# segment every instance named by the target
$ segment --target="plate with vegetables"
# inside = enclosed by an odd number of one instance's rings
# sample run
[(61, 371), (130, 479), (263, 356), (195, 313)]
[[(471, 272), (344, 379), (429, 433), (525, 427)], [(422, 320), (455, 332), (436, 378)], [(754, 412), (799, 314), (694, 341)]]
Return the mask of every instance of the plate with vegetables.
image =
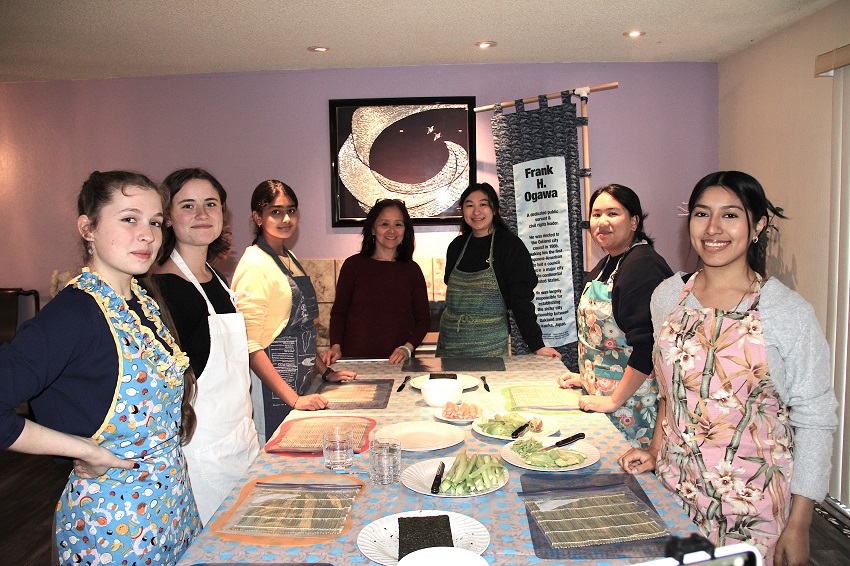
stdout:
[[(417, 493), (439, 497), (471, 497), (494, 492), (508, 483), (509, 472), (497, 457), (489, 454), (473, 454), (464, 450), (459, 456), (425, 460), (407, 468), (401, 473), (401, 483)], [(430, 490), (440, 462), (445, 463), (445, 470), (439, 493), (433, 495)]]
[(497, 414), (485, 415), (474, 422), (472, 428), (475, 432), (488, 437), (505, 440), (514, 440), (511, 435), (516, 429), (525, 424), (530, 423), (518, 438), (534, 435), (543, 436), (550, 436), (560, 430), (560, 423), (551, 416), (544, 418), (538, 414), (523, 412), (509, 412)]
[(507, 444), (501, 448), (500, 455), (505, 461), (518, 467), (535, 471), (552, 472), (576, 470), (587, 467), (599, 461), (600, 453), (596, 447), (584, 440), (580, 440), (566, 447), (544, 451), (545, 448), (552, 445), (560, 439), (556, 438), (532, 438), (517, 440)]

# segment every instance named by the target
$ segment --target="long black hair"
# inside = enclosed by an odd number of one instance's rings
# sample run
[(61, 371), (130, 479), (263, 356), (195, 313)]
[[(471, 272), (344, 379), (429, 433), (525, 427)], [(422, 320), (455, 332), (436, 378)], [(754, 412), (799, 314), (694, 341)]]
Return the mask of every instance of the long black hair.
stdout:
[(415, 246), (414, 226), (404, 202), (398, 199), (380, 199), (372, 208), (367, 215), (362, 232), (362, 241), (360, 255), (370, 257), (375, 253), (376, 242), (372, 232), (379, 216), (385, 209), (393, 207), (399, 210), (403, 218), (404, 230), (403, 239), (394, 252), (396, 261), (411, 261)]
[(468, 198), (470, 194), (476, 191), (482, 191), (486, 196), (493, 214), (493, 225), (494, 229), (499, 229), (508, 230), (508, 226), (500, 214), (500, 207), (498, 195), (493, 187), (488, 183), (477, 183), (471, 185), (463, 191), (459, 199), (461, 211), (460, 230), (460, 234), (469, 234), (472, 230), (463, 217), (462, 210), (463, 212), (464, 201)]
[(688, 202), (688, 222), (690, 223), (694, 207), (704, 191), (712, 187), (721, 187), (730, 191), (740, 200), (746, 212), (748, 230), (752, 228), (752, 224), (763, 218), (767, 219), (765, 224), (757, 235), (757, 242), (750, 241), (747, 250), (747, 261), (750, 268), (761, 275), (765, 275), (767, 235), (773, 217), (787, 218), (783, 214), (781, 209), (774, 206), (768, 199), (761, 184), (753, 177), (740, 171), (719, 171), (705, 176), (695, 185)]
[(634, 239), (633, 241), (644, 240), (650, 245), (654, 245), (654, 240), (645, 232), (644, 225), (644, 221), (649, 215), (643, 211), (638, 195), (630, 188), (624, 185), (616, 184), (611, 184), (596, 189), (589, 199), (588, 210), (592, 210), (593, 205), (596, 199), (602, 194), (608, 194), (624, 207), (630, 216), (639, 218), (638, 223)]

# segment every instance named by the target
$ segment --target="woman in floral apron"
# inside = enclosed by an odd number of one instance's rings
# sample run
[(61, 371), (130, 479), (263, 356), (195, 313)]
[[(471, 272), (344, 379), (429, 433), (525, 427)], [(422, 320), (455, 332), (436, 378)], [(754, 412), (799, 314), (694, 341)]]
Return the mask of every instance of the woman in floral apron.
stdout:
[[(133, 276), (144, 274), (155, 260), (161, 244), (164, 203), (168, 201), (146, 177), (131, 172), (94, 172), (84, 184), (78, 199), (78, 225), (86, 250), (86, 266), (18, 335), (14, 342), (0, 349), (0, 436), (3, 449), (71, 458), (75, 465), (57, 506), (55, 518), (57, 560), (62, 564), (175, 564), (199, 529), (199, 519), (187, 475), (180, 441), (191, 436), (194, 425), (191, 409), (185, 410), (183, 373), (189, 362), (163, 323), (158, 305), (139, 285)], [(28, 398), (39, 424), (13, 415), (17, 404)], [(192, 395), (189, 381), (186, 399)]]
[(523, 242), (511, 232), (500, 215), (498, 197), (493, 187), (487, 183), (473, 184), (463, 192), (460, 199), (462, 209), (461, 234), (450, 243), (447, 253), (445, 279), (446, 287), (446, 308), (442, 314), (436, 355), (440, 357), (487, 357), (508, 355), (508, 310), (512, 311), (519, 330), (530, 351), (538, 355), (560, 359), (562, 354), (544, 344), (542, 332), (537, 322), (533, 299), (537, 278), (531, 258)]
[(293, 235), (298, 225), (298, 202), (294, 191), (279, 180), (268, 180), (259, 184), (253, 192), (251, 205), (256, 237), (254, 244), (246, 249), (234, 273), (233, 287), (239, 296), (239, 309), (244, 314), (248, 336), (248, 350), (253, 383), (251, 392), (254, 408), (254, 420), (261, 443), (271, 436), (291, 410), (318, 410), (327, 407), (327, 400), (319, 394), (306, 395), (314, 373), (329, 381), (352, 380), (357, 374), (346, 370), (332, 371), (316, 355), (316, 330), (313, 321), (318, 317), (318, 304), (315, 291), (309, 277), (295, 257), (285, 246), (285, 240)]
[(765, 250), (770, 216), (782, 215), (766, 198), (760, 184), (749, 175), (734, 170), (709, 174), (696, 185), (688, 204), (690, 241), (703, 263), (703, 269), (692, 275), (677, 274), (661, 284), (653, 295), (651, 308), (657, 336), (654, 361), (662, 396), (655, 434), (648, 450), (632, 450), (619, 459), (624, 469), (634, 474), (653, 469), (664, 485), (678, 496), (700, 530), (718, 546), (746, 542), (759, 547), (768, 564), (804, 565), (808, 558), (808, 536), (814, 503), (823, 499), (827, 492), (836, 403), (831, 383), (828, 347), (810, 304), (774, 278), (764, 278)]
[(649, 445), (656, 421), (658, 388), (652, 373), (651, 355), (653, 342), (649, 300), (654, 289), (672, 273), (664, 258), (655, 251), (651, 238), (644, 232), (644, 214), (637, 194), (626, 186), (613, 184), (595, 190), (589, 201), (591, 235), (607, 254), (587, 276), (577, 312), (579, 375), (568, 372), (558, 380), (561, 387), (582, 387), (589, 395), (581, 397), (579, 404), (584, 410), (608, 413), (609, 418), (633, 446), (645, 448)]

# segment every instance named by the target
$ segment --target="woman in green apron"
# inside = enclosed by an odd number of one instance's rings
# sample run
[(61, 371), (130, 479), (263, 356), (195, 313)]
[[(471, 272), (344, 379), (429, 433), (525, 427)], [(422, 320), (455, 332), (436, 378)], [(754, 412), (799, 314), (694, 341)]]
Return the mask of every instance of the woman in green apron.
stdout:
[(579, 374), (568, 373), (558, 380), (561, 387), (581, 387), (588, 395), (581, 397), (580, 405), (584, 410), (607, 413), (612, 422), (634, 447), (648, 447), (653, 432), (657, 413), (658, 391), (657, 383), (651, 378), (653, 338), (649, 302), (653, 290), (672, 273), (665, 260), (654, 249), (651, 238), (644, 232), (644, 215), (638, 196), (627, 186), (612, 184), (596, 190), (589, 200), (591, 236), (607, 254), (587, 276), (577, 312)]
[(500, 215), (498, 197), (493, 187), (486, 183), (470, 185), (459, 198), (462, 207), (461, 234), (448, 246), (445, 275), (446, 291), (446, 308), (442, 315), (436, 355), (440, 357), (484, 357), (508, 355), (508, 310), (512, 311), (519, 330), (529, 349), (539, 355), (561, 359), (561, 355), (553, 348), (545, 346), (537, 320), (533, 300), (537, 278), (531, 258), (523, 242), (510, 231)]
[(285, 241), (293, 235), (298, 225), (298, 200), (292, 188), (278, 180), (267, 180), (257, 186), (252, 196), (251, 205), (256, 237), (254, 244), (246, 249), (234, 273), (233, 286), (239, 297), (239, 310), (244, 314), (248, 337), (249, 360), (252, 373), (252, 395), (255, 425), (262, 443), (271, 435), (291, 410), (318, 410), (327, 407), (327, 400), (319, 394), (306, 395), (315, 371), (327, 381), (351, 380), (357, 375), (349, 371), (331, 371), (316, 355), (316, 330), (313, 322), (318, 315), (318, 304), (312, 283), (296, 258), (285, 246)]

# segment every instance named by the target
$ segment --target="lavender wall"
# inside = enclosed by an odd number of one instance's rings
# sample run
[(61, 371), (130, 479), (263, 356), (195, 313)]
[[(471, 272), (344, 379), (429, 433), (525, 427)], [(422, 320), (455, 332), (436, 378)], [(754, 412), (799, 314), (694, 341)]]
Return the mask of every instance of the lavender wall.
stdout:
[[(340, 98), (475, 95), (479, 105), (569, 88), (619, 81), (620, 89), (593, 94), (589, 104), (593, 187), (615, 181), (636, 188), (651, 216), (647, 224), (659, 250), (675, 268), (684, 267), (688, 246), (676, 210), (698, 178), (718, 167), (718, 75), (715, 63), (642, 63), (638, 64), (517, 64), (321, 70), (62, 82), (0, 83), (0, 286), (35, 288), (47, 296), (51, 272), (77, 264), (80, 256), (75, 227), (75, 197), (83, 180), (94, 169), (130, 168), (144, 172), (158, 181), (174, 168), (195, 165), (209, 168), (228, 188), (235, 247), (231, 265), (250, 241), (249, 200), (253, 187), (264, 178), (282, 178), (296, 189), (302, 207), (301, 226), (293, 250), (303, 258), (341, 257), (351, 254), (360, 246), (356, 228), (331, 229), (328, 99)], [(496, 184), (494, 152), (488, 114), (477, 115), (478, 179)], [(417, 256), (442, 256), (455, 231), (449, 226), (417, 229)]]

